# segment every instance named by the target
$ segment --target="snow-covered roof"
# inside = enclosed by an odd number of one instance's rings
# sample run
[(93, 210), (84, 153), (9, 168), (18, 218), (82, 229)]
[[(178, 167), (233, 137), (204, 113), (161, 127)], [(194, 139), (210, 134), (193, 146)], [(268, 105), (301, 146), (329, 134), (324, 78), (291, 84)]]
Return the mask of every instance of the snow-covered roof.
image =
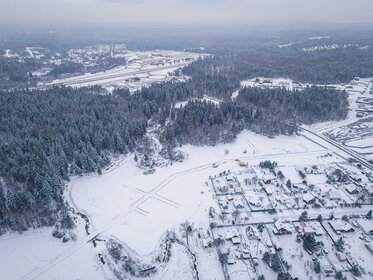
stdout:
[(357, 222), (358, 224), (363, 230), (366, 234), (372, 234), (373, 232), (373, 221), (370, 220), (360, 219)]
[(236, 236), (231, 239), (233, 244), (239, 244), (241, 241), (240, 237)]
[(349, 223), (340, 221), (338, 220), (331, 220), (333, 221), (329, 221), (329, 223), (334, 230), (337, 231), (345, 232), (354, 231), (354, 228)]
[(202, 240), (203, 244), (204, 247), (208, 247), (211, 246), (212, 242), (213, 244), (213, 239), (209, 236), (206, 238), (205, 238)]
[(302, 229), (303, 233), (306, 234), (313, 234), (320, 235), (324, 234), (323, 228), (321, 226), (318, 222), (308, 222), (306, 223), (305, 223)]
[(303, 195), (303, 200), (307, 203), (308, 203), (315, 199), (315, 198), (311, 193), (307, 193)]
[(356, 187), (351, 185), (348, 185), (344, 188), (350, 193), (352, 193), (358, 190), (357, 189)]
[(269, 195), (273, 194), (275, 191), (274, 187), (272, 186), (266, 186), (265, 188), (265, 192)]
[(292, 228), (293, 229), (290, 223), (287, 223), (279, 222), (278, 221), (274, 223), (275, 228), (279, 231), (280, 230), (282, 229), (287, 231), (292, 232)]
[(233, 237), (237, 237), (239, 236), (237, 232), (235, 231), (230, 231), (230, 230), (226, 232), (225, 236), (226, 240), (229, 240), (233, 238)]
[(341, 200), (342, 198), (341, 192), (338, 190), (333, 190), (329, 191), (329, 198), (333, 200)]
[(226, 178), (227, 181), (233, 181), (234, 180), (232, 175), (227, 175)]
[(246, 229), (246, 234), (247, 232), (248, 237), (259, 237), (260, 233), (259, 235), (259, 231), (256, 227), (252, 226), (248, 226)]
[(235, 199), (233, 202), (235, 208), (244, 208), (244, 205), (242, 201)]

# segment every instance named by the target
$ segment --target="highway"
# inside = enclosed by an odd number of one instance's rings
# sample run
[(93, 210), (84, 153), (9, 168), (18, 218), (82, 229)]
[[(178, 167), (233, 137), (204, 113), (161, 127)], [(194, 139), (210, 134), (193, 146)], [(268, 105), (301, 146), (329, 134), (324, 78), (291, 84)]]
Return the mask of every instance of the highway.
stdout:
[[(118, 71), (107, 72), (97, 73), (90, 76), (81, 76), (70, 78), (49, 84), (43, 85), (44, 88), (54, 86), (59, 86), (63, 85), (68, 86), (72, 86), (80, 84), (95, 82), (98, 84), (105, 81), (118, 78), (124, 78), (140, 74), (146, 74), (157, 71), (183, 67), (188, 65), (190, 63), (176, 63), (178, 64), (173, 64), (165, 66), (158, 67), (146, 69), (141, 69), (134, 71), (128, 72), (122, 71), (118, 73)], [(122, 69), (125, 70), (127, 69)]]
[(356, 160), (361, 164), (366, 167), (372, 171), (373, 171), (373, 165), (371, 164), (365, 159), (357, 153), (346, 148), (342, 145), (331, 139), (323, 135), (312, 131), (301, 126), (298, 126), (298, 128), (311, 134), (323, 140), (332, 145), (338, 149), (344, 152)]

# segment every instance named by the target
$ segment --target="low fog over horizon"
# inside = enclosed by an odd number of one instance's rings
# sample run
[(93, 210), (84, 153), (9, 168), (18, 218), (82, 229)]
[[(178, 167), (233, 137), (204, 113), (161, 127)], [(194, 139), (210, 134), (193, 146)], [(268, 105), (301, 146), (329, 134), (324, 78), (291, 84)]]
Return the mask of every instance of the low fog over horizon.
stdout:
[(134, 26), (139, 25), (174, 25), (197, 24), (254, 24), (277, 23), (281, 24), (290, 23), (312, 23), (316, 24), (331, 23), (369, 23), (373, 23), (372, 13), (373, 9), (373, 0), (286, 0), (204, 0), (200, 1), (196, 0), (36, 0), (32, 1), (24, 0), (0, 0), (1, 7), (0, 14), (0, 24), (8, 26), (31, 26), (36, 25), (45, 27), (58, 25), (71, 24), (125, 24)]

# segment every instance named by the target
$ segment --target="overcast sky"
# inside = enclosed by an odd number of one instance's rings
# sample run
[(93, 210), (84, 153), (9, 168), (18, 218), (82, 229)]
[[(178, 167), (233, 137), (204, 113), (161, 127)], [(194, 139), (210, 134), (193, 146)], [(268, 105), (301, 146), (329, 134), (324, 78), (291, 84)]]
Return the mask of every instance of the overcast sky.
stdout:
[(0, 0), (0, 24), (41, 24), (45, 25), (67, 23), (119, 23), (142, 24), (172, 24), (199, 23), (242, 24), (268, 22), (282, 23), (295, 22), (312, 22), (316, 23), (327, 22), (334, 22), (373, 23), (373, 0)]

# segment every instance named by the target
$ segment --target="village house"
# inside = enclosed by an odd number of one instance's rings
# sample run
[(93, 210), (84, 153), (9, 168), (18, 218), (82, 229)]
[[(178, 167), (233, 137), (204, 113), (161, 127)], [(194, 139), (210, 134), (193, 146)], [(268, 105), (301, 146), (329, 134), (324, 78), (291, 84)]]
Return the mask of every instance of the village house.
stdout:
[(274, 225), (273, 232), (275, 235), (279, 235), (292, 234), (292, 227), (289, 223), (275, 222)]
[(330, 200), (338, 201), (342, 200), (342, 196), (340, 191), (338, 190), (331, 190), (328, 192), (328, 196)]
[(225, 236), (226, 241), (227, 240), (229, 240), (235, 245), (237, 245), (241, 243), (241, 239), (238, 233), (234, 231), (228, 231)]
[(341, 262), (345, 262), (346, 260), (346, 255), (344, 253), (340, 252), (336, 252), (336, 255), (339, 261)]
[(213, 243), (213, 239), (209, 236), (205, 238), (202, 240), (202, 241), (204, 248), (208, 248), (212, 247)]
[(237, 209), (244, 209), (245, 207), (243, 202), (241, 201), (243, 200), (235, 199), (233, 200), (233, 204), (236, 210)]
[(237, 186), (234, 187), (234, 192), (237, 194), (242, 194), (243, 193), (243, 189), (241, 187)]
[(346, 191), (350, 194), (358, 194), (359, 192), (356, 187), (351, 185), (347, 185), (345, 188)]
[(229, 203), (230, 202), (226, 199), (219, 198), (218, 201), (219, 205), (224, 209), (228, 209)]
[(251, 257), (250, 250), (246, 248), (244, 249), (242, 249), (241, 252), (241, 258), (244, 259), (250, 259)]
[(261, 200), (260, 202), (260, 198), (254, 195), (250, 195), (250, 196), (245, 194), (245, 198), (250, 207), (252, 211), (262, 211), (264, 210)]
[(225, 238), (226, 240), (230, 240), (234, 237), (239, 235), (238, 234), (237, 232), (232, 230), (228, 230), (225, 234)]
[(249, 240), (260, 240), (260, 235), (259, 230), (255, 227), (251, 225), (246, 228), (246, 233)]
[(271, 196), (275, 191), (274, 187), (272, 186), (266, 186), (264, 189), (264, 190), (268, 196)]
[(231, 240), (234, 245), (237, 245), (241, 243), (241, 238), (238, 236), (233, 236)]
[(312, 194), (308, 193), (307, 193), (303, 195), (303, 201), (307, 204), (311, 204), (315, 203), (316, 199)]
[(357, 219), (357, 224), (358, 224), (365, 234), (373, 235), (373, 221), (364, 219), (359, 219), (358, 221)]
[(333, 267), (326, 258), (320, 258), (319, 260), (321, 271), (324, 276), (325, 277), (329, 277), (334, 275), (334, 271)]
[(317, 222), (308, 222), (306, 223), (302, 223), (300, 227), (300, 233), (304, 235), (312, 235), (320, 236), (324, 234), (324, 231), (320, 224)]
[(262, 180), (264, 184), (270, 184), (271, 182), (276, 180), (276, 178), (272, 173), (270, 174), (265, 174), (262, 176)]
[(334, 231), (338, 234), (344, 233), (353, 232), (355, 231), (352, 225), (346, 222), (344, 222), (337, 220), (331, 220), (333, 221), (329, 221), (329, 224)]
[(227, 260), (228, 265), (232, 265), (236, 263), (234, 256), (231, 252), (230, 254), (229, 252)]
[(226, 177), (226, 181), (230, 183), (234, 182), (234, 177), (231, 175), (227, 175)]

